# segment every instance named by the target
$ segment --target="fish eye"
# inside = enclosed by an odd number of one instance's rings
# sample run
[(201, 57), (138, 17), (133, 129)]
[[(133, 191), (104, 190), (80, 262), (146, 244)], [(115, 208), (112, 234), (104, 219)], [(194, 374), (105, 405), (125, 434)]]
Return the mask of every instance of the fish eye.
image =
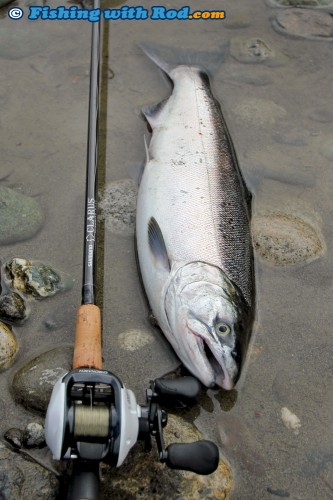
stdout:
[(218, 335), (225, 336), (229, 335), (231, 331), (231, 327), (226, 323), (224, 322), (220, 322), (215, 324), (215, 330)]

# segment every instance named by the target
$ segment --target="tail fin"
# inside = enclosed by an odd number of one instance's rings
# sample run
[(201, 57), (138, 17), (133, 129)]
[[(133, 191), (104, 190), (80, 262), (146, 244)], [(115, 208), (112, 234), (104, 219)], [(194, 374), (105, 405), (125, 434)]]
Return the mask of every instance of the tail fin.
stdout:
[(228, 49), (228, 42), (216, 52), (202, 52), (182, 49), (156, 44), (144, 43), (139, 45), (147, 56), (161, 68), (166, 74), (170, 76), (170, 72), (179, 65), (194, 66), (200, 68), (210, 75), (214, 74), (225, 59)]

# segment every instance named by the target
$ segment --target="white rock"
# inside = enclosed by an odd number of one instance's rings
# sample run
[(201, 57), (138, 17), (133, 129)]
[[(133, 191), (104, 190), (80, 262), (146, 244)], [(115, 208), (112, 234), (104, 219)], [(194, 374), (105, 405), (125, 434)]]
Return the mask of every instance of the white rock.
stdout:
[(132, 351), (136, 351), (142, 348), (151, 343), (155, 341), (153, 334), (146, 330), (135, 328), (124, 332), (120, 333), (118, 337), (118, 342), (121, 348), (125, 350)]
[(281, 408), (281, 417), (284, 424), (288, 429), (293, 430), (296, 435), (299, 433), (299, 428), (300, 430), (301, 424), (300, 419), (286, 407)]

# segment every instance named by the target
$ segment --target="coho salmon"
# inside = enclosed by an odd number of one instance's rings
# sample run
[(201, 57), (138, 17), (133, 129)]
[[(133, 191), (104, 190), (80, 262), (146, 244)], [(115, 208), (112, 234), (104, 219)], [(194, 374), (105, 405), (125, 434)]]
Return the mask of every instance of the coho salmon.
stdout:
[(208, 387), (218, 386), (231, 390), (239, 378), (249, 342), (254, 315), (254, 278), (253, 253), (250, 230), (251, 198), (240, 171), (232, 142), (219, 104), (213, 95), (207, 71), (197, 63), (174, 63), (166, 48), (144, 46), (143, 50), (171, 79), (173, 86), (172, 93), (168, 99), (142, 110), (152, 129), (151, 141), (146, 148), (147, 158), (139, 189), (137, 205), (136, 234), (138, 259), (142, 280), (153, 315), (178, 356), (189, 371)]

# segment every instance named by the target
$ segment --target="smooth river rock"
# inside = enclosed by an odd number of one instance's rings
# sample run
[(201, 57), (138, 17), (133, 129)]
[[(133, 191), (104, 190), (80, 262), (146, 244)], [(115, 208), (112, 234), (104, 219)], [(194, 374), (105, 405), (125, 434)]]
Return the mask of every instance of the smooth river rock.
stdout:
[(118, 336), (118, 343), (121, 348), (128, 351), (136, 351), (154, 342), (155, 340), (154, 336), (149, 330), (145, 330), (137, 328), (135, 328), (120, 333)]
[(44, 427), (43, 425), (37, 422), (30, 422), (25, 428), (23, 432), (23, 443), (27, 448), (42, 447), (46, 446), (45, 440)]
[(272, 25), (275, 30), (280, 33), (286, 35), (313, 40), (322, 41), (333, 41), (333, 19), (330, 13), (312, 10), (294, 9), (289, 9), (277, 13), (275, 17), (272, 21)]
[(30, 238), (36, 234), (42, 226), (44, 221), (44, 216), (41, 208), (39, 204), (35, 199), (17, 192), (7, 187), (0, 187), (0, 244), (10, 244)]
[(15, 401), (21, 404), (27, 409), (44, 413), (46, 412), (53, 387), (60, 377), (71, 370), (73, 351), (72, 347), (67, 346), (53, 349), (42, 354), (34, 358), (16, 372), (13, 379), (12, 386), (12, 391)]
[(36, 463), (30, 460), (26, 460), (23, 456), (10, 450), (5, 444), (0, 441), (0, 498), (4, 500), (21, 500), (38, 498), (38, 500), (55, 500), (57, 496), (58, 486), (58, 481), (54, 475)]
[(5, 294), (0, 297), (0, 319), (12, 323), (18, 324), (22, 324), (28, 317), (30, 312), (24, 300), (18, 293), (14, 292), (9, 293)]
[(288, 62), (288, 57), (272, 47), (269, 43), (262, 39), (257, 37), (252, 38), (233, 38), (230, 43), (230, 53), (238, 62), (257, 64), (262, 63), (268, 66), (274, 67), (283, 65)]
[(276, 213), (271, 213), (254, 217), (252, 223), (252, 233), (254, 246), (258, 254), (267, 262), (276, 266), (288, 266), (312, 260), (322, 255), (325, 249), (325, 243), (318, 233), (310, 224), (298, 217), (290, 214)]
[[(139, 498), (143, 500), (160, 499), (198, 499), (204, 498), (209, 500), (224, 499), (230, 498), (230, 494), (233, 484), (230, 467), (221, 459), (218, 468), (212, 475), (202, 476), (186, 471), (172, 470), (158, 461), (156, 447), (154, 442), (152, 451), (147, 453), (143, 450), (143, 446), (137, 445), (130, 453), (122, 467), (117, 470), (113, 469), (106, 465), (102, 465), (102, 474), (103, 482), (102, 491), (105, 498)], [(166, 445), (176, 442), (190, 442), (199, 440), (204, 438), (196, 427), (177, 416), (169, 414), (168, 423), (164, 430), (164, 436)]]
[(4, 370), (10, 366), (14, 359), (18, 349), (18, 344), (15, 336), (10, 327), (1, 321), (0, 322), (0, 371)]

